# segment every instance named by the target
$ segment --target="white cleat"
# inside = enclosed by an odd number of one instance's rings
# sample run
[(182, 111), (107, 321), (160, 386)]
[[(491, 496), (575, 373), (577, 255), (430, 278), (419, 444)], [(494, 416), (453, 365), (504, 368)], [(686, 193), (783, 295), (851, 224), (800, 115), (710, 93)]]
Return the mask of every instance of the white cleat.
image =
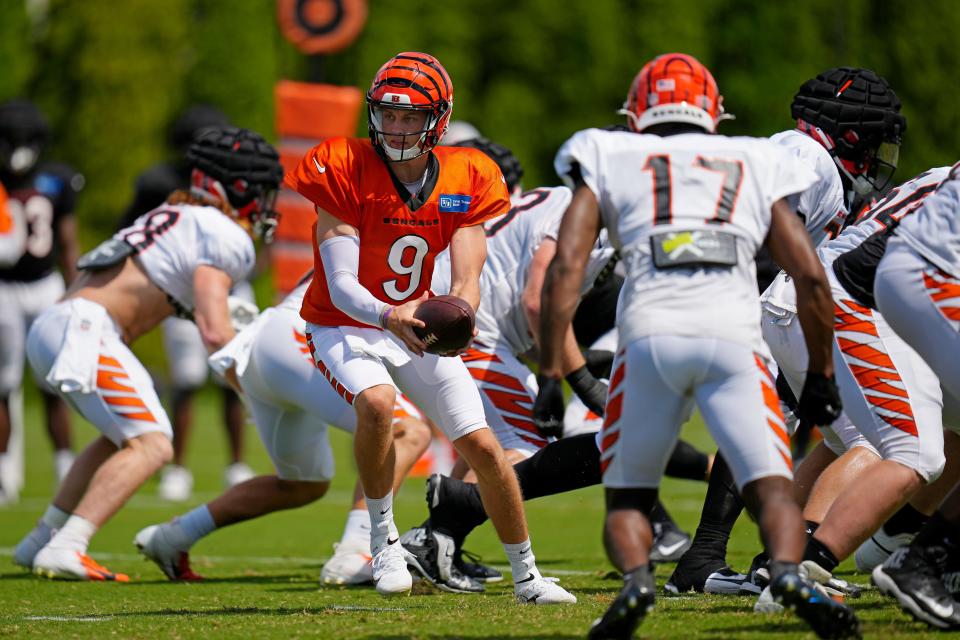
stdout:
[(16, 564), (29, 570), (33, 568), (34, 560), (37, 554), (43, 547), (47, 545), (53, 536), (55, 531), (40, 521), (30, 533), (21, 540), (14, 549), (13, 559)]
[(192, 571), (189, 560), (189, 554), (173, 546), (166, 535), (165, 529), (166, 525), (152, 525), (143, 529), (135, 536), (134, 543), (142, 555), (154, 562), (171, 581), (195, 581), (202, 580), (202, 577)]
[(515, 584), (515, 596), (517, 601), (524, 604), (548, 605), (557, 604), (573, 604), (577, 602), (576, 597), (564, 589), (552, 579), (537, 576)]
[(334, 555), (323, 565), (320, 575), (321, 583), (331, 585), (356, 585), (373, 583), (373, 572), (368, 544), (358, 544), (342, 543), (334, 543)]
[(59, 579), (89, 581), (106, 581), (129, 582), (129, 578), (126, 574), (114, 573), (99, 564), (87, 555), (72, 549), (58, 548), (53, 548), (46, 546), (37, 553), (33, 565), (33, 572), (38, 575), (53, 579)]
[(227, 466), (224, 472), (223, 484), (225, 489), (231, 488), (255, 477), (255, 473), (250, 466), (242, 462), (236, 462)]
[(193, 477), (191, 472), (184, 467), (177, 465), (168, 465), (161, 471), (161, 479), (158, 488), (158, 495), (162, 499), (174, 502), (183, 502), (189, 500), (192, 492), (193, 484)]
[(412, 587), (412, 576), (407, 568), (407, 564), (398, 541), (394, 541), (392, 544), (388, 544), (372, 557), (372, 577), (376, 585), (376, 590), (382, 595), (387, 596), (404, 595), (409, 594)]
[(884, 563), (896, 549), (911, 543), (916, 535), (911, 533), (902, 533), (894, 535), (887, 534), (882, 526), (874, 534), (858, 547), (855, 553), (855, 563), (858, 571), (862, 573), (871, 573), (874, 568)]
[(771, 614), (782, 613), (785, 609), (783, 605), (775, 601), (769, 585), (767, 585), (762, 591), (754, 605), (754, 612), (762, 614)]

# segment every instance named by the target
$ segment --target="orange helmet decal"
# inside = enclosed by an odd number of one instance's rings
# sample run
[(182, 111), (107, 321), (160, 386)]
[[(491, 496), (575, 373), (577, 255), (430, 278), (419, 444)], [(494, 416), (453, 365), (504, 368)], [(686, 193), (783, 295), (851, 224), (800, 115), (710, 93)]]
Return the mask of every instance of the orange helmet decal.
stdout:
[[(376, 74), (367, 95), (369, 133), (373, 144), (382, 157), (389, 161), (406, 161), (427, 153), (438, 144), (447, 129), (453, 105), (453, 87), (449, 75), (437, 59), (429, 54), (414, 52), (404, 52), (398, 54), (385, 63)], [(415, 131), (404, 131), (400, 134), (384, 131), (383, 111), (391, 109), (424, 112), (426, 117), (423, 126)], [(392, 139), (401, 138), (399, 142), (388, 144), (387, 135)]]
[(715, 132), (719, 120), (733, 118), (723, 113), (722, 100), (715, 79), (709, 70), (693, 56), (680, 53), (671, 53), (658, 56), (644, 66), (633, 81), (624, 107), (619, 113), (627, 115), (631, 129), (638, 132), (656, 124), (667, 123), (684, 123), (699, 126), (711, 133)]

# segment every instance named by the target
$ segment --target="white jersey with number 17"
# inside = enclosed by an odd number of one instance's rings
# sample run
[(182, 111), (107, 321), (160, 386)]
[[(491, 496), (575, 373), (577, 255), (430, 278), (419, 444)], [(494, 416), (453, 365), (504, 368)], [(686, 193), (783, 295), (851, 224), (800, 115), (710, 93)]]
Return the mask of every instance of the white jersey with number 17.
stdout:
[(628, 272), (618, 305), (618, 324), (621, 346), (650, 335), (678, 335), (721, 338), (756, 348), (760, 341), (760, 309), (753, 261), (769, 230), (772, 205), (778, 200), (804, 191), (817, 179), (814, 172), (786, 149), (767, 139), (700, 134), (683, 134), (666, 137), (590, 129), (575, 134), (559, 151), (554, 166), (563, 177), (578, 174), (598, 199), (602, 221)]

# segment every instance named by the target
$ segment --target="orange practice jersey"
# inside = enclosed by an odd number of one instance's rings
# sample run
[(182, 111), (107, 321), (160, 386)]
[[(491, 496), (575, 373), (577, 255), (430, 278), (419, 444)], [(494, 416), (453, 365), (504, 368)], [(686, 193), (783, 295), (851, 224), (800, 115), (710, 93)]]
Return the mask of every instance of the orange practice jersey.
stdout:
[[(507, 188), (497, 165), (478, 149), (439, 146), (433, 150), (426, 183), (417, 196), (413, 196), (393, 175), (367, 139), (340, 138), (328, 139), (306, 154), (295, 170), (286, 175), (285, 183), (325, 211), (357, 229), (360, 240), (359, 282), (380, 300), (396, 306), (417, 297), (429, 289), (436, 255), (447, 247), (454, 232), (461, 227), (480, 224), (509, 210), (510, 202)], [(313, 245), (315, 272), (301, 308), (301, 316), (307, 321), (326, 326), (369, 326), (346, 315), (331, 302), (315, 235)]]
[(0, 234), (10, 233), (13, 229), (13, 220), (8, 208), (8, 200), (7, 193), (1, 184), (0, 187)]

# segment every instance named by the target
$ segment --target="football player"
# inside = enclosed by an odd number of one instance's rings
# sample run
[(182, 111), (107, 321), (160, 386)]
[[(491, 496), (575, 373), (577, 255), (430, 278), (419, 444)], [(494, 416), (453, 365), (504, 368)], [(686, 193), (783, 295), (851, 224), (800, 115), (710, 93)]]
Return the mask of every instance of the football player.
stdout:
[[(952, 168), (947, 178), (923, 204), (919, 211), (896, 227), (879, 264), (873, 289), (878, 307), (891, 327), (918, 352), (938, 376), (944, 391), (944, 400), (956, 403), (960, 397), (960, 340), (956, 324), (960, 317), (960, 230), (958, 226), (960, 207), (960, 167), (959, 163)], [(954, 491), (908, 546), (898, 550), (873, 571), (872, 579), (881, 591), (896, 598), (903, 609), (917, 619), (942, 629), (960, 629), (960, 604), (953, 598), (959, 590), (955, 578), (960, 558), (960, 491)]]
[[(933, 484), (943, 469), (945, 460), (940, 385), (924, 361), (890, 329), (876, 307), (872, 292), (876, 265), (883, 253), (885, 231), (916, 210), (947, 174), (948, 167), (929, 170), (891, 191), (836, 238), (824, 244), (818, 252), (830, 280), (835, 307), (834, 327), (836, 334), (834, 352), (846, 413), (832, 425), (822, 427), (825, 445), (839, 458), (824, 471), (824, 478), (841, 466), (840, 476), (854, 476), (847, 480), (816, 483), (809, 495), (805, 509), (809, 538), (803, 565), (817, 581), (845, 592), (847, 586), (831, 577), (833, 569), (924, 485), (928, 485), (929, 513), (948, 491), (957, 475), (948, 476), (943, 486)], [(803, 386), (807, 362), (802, 350), (804, 336), (793, 312), (765, 305), (761, 322), (764, 338), (790, 387), (795, 391)], [(868, 462), (851, 468), (844, 456), (859, 449)], [(757, 611), (777, 610), (764, 593), (757, 605)]]
[[(238, 333), (225, 347), (210, 356), (211, 367), (225, 377), (236, 377), (276, 472), (238, 483), (214, 500), (166, 523), (147, 527), (136, 535), (134, 544), (172, 580), (196, 580), (200, 577), (190, 569), (189, 550), (197, 541), (218, 529), (280, 510), (304, 506), (324, 496), (334, 475), (334, 461), (327, 434), (328, 425), (353, 434), (356, 418), (353, 409), (334, 391), (314, 364), (306, 342), (305, 325), (298, 313), (309, 282), (309, 276), (276, 307), (265, 310), (258, 319)], [(372, 581), (369, 551), (369, 517), (362, 501), (355, 503), (349, 515), (347, 529), (334, 557), (322, 567), (321, 581), (332, 584), (356, 584)], [(401, 396), (394, 410), (393, 433), (397, 457), (394, 490), (430, 443), (430, 431), (415, 408)]]
[(563, 334), (576, 306), (578, 284), (591, 246), (605, 227), (624, 260), (627, 273), (617, 316), (619, 340), (601, 433), (601, 466), (607, 499), (604, 541), (612, 563), (624, 572), (624, 589), (590, 631), (589, 638), (627, 638), (654, 604), (655, 585), (648, 555), (653, 535), (647, 517), (656, 500), (660, 478), (681, 426), (697, 403), (771, 552), (772, 593), (825, 637), (858, 637), (859, 624), (851, 609), (821, 596), (799, 570), (804, 540), (803, 519), (792, 495), (790, 447), (772, 378), (761, 354), (754, 258), (760, 245), (767, 244), (773, 258), (795, 278), (800, 316), (808, 341), (811, 362), (799, 406), (804, 417), (827, 425), (840, 414), (830, 347), (832, 334), (829, 283), (791, 202), (814, 183), (816, 176), (790, 153), (770, 140), (714, 135), (723, 116), (722, 99), (712, 75), (698, 60), (683, 54), (665, 54), (647, 63), (634, 80), (626, 104), (631, 132), (580, 131), (562, 146), (556, 158), (557, 171), (574, 185), (574, 197), (565, 214), (542, 294), (540, 388), (560, 390)]
[[(520, 462), (548, 447), (535, 464), (514, 464), (524, 499), (554, 494), (600, 483), (599, 454), (593, 434), (556, 443), (551, 434), (566, 435), (566, 428), (544, 433), (533, 423), (533, 407), (538, 389), (533, 372), (520, 360), (525, 356), (536, 357), (539, 325), (540, 294), (547, 265), (555, 252), (557, 228), (572, 194), (566, 186), (535, 189), (512, 197), (513, 206), (508, 213), (485, 223), (488, 249), (480, 280), (481, 301), (476, 318), (478, 334), (470, 348), (461, 356), (482, 394), (486, 418), (511, 462)], [(436, 474), (428, 481), (428, 507), (439, 514), (436, 523), (432, 520), (402, 536), (403, 546), (417, 558), (413, 564), (426, 578), (451, 590), (478, 591), (483, 587), (463, 576), (486, 582), (499, 579), (499, 573), (488, 567), (463, 561), (461, 546), (466, 535), (486, 519), (476, 487), (455, 481), (457, 473), (450, 479)], [(565, 340), (566, 377), (579, 400), (601, 414), (607, 389), (591, 372), (584, 356), (580, 351), (571, 325)], [(501, 145), (477, 138), (459, 144), (480, 149), (497, 162), (511, 192), (518, 188), (522, 167), (510, 151)], [(656, 560), (676, 559), (685, 549), (689, 538), (679, 530), (661, 505), (658, 511), (658, 550), (668, 550)], [(617, 261), (604, 233), (592, 251), (581, 290), (589, 291), (598, 277), (607, 276)], [(443, 253), (437, 258), (431, 290), (442, 295), (449, 290), (449, 254)], [(594, 314), (613, 316), (614, 309), (593, 307)], [(702, 470), (697, 479), (706, 479)]]
[(234, 335), (227, 303), (229, 289), (248, 275), (256, 260), (253, 237), (276, 222), (272, 205), (283, 174), (277, 152), (257, 134), (244, 129), (218, 128), (205, 131), (190, 148), (187, 158), (193, 167), (191, 190), (173, 192), (166, 202), (86, 255), (77, 264), (83, 272), (60, 302), (46, 310), (35, 322), (27, 338), (28, 358), (51, 392), (62, 394), (102, 434), (80, 454), (37, 526), (15, 548), (14, 561), (42, 576), (81, 580), (128, 580), (127, 576), (109, 571), (86, 555), (91, 537), (151, 475), (172, 457), (171, 428), (147, 371), (127, 346), (171, 315), (193, 317), (210, 352), (223, 347)]
[[(836, 236), (847, 221), (847, 202), (860, 194), (868, 194), (886, 188), (896, 163), (899, 144), (907, 123), (900, 113), (900, 101), (885, 80), (868, 69), (840, 67), (827, 70), (802, 84), (791, 103), (791, 114), (798, 125), (793, 129), (775, 134), (771, 139), (786, 149), (817, 176), (817, 181), (800, 195), (797, 210), (815, 247)], [(729, 467), (721, 455), (715, 460), (699, 524), (691, 547), (677, 565), (666, 586), (667, 593), (681, 593), (692, 590), (713, 593), (759, 593), (762, 587), (751, 582), (752, 571), (741, 575), (726, 564), (726, 544), (744, 505), (735, 489)], [(779, 267), (770, 262), (758, 282), (765, 310), (796, 316), (795, 292), (786, 274), (771, 284), (771, 280), (779, 271)], [(861, 442), (846, 453), (843, 468), (835, 468), (835, 475), (824, 478), (833, 489), (834, 496), (862, 467), (876, 460), (875, 452)], [(802, 463), (796, 472), (798, 486), (809, 487), (837, 455), (821, 443)], [(809, 518), (818, 520), (826, 505), (815, 501), (807, 505)], [(789, 388), (778, 379), (778, 389), (788, 396)]]
[[(184, 464), (193, 418), (193, 398), (208, 376), (207, 353), (195, 323), (171, 316), (162, 325), (163, 343), (169, 369), (172, 393), (173, 462), (162, 470), (157, 490), (161, 498), (173, 501), (189, 500), (193, 484), (193, 475)], [(136, 178), (134, 198), (123, 217), (120, 228), (132, 225), (138, 217), (163, 203), (171, 192), (190, 187), (191, 168), (184, 155), (198, 133), (207, 128), (230, 126), (229, 119), (215, 107), (200, 104), (189, 107), (177, 117), (170, 130), (170, 146), (177, 154), (177, 161), (159, 163), (146, 170)], [(245, 417), (242, 405), (236, 394), (218, 379), (223, 391), (223, 416), (229, 445), (230, 461), (224, 472), (224, 485), (228, 487), (250, 478), (254, 473), (242, 460), (243, 438)], [(233, 298), (254, 304), (253, 291), (248, 281), (242, 281), (230, 292)]]
[(332, 138), (312, 149), (286, 178), (287, 184), (313, 202), (317, 211), (314, 251), (315, 274), (304, 300), (302, 315), (307, 321), (308, 342), (319, 368), (358, 414), (353, 447), (371, 521), (371, 555), (376, 590), (385, 595), (408, 593), (412, 583), (393, 518), (392, 486), (396, 459), (390, 429), (397, 385), (446, 434), (477, 475), (486, 506), (510, 560), (516, 597), (521, 602), (544, 604), (575, 602), (575, 598), (555, 583), (543, 579), (535, 564), (516, 478), (484, 417), (481, 397), (461, 359), (432, 354), (412, 330), (425, 325), (412, 315), (427, 296), (436, 255), (449, 246), (451, 258), (451, 293), (478, 307), (479, 279), (487, 248), (482, 223), (510, 209), (509, 194), (496, 164), (476, 149), (436, 146), (446, 129), (454, 102), (451, 79), (435, 57), (410, 51), (391, 58), (377, 71), (367, 95), (369, 139)]
[[(14, 263), (0, 267), (0, 504), (16, 500), (18, 481), (11, 477), (6, 453), (11, 432), (9, 405), (11, 394), (21, 387), (25, 356), (25, 338), (32, 323), (38, 315), (57, 301), (64, 291), (64, 279), (69, 284), (76, 275), (75, 263), (79, 255), (74, 211), (76, 196), (83, 186), (83, 177), (67, 165), (39, 162), (50, 135), (50, 126), (41, 111), (28, 100), (16, 99), (0, 103), (0, 181), (8, 193), (8, 206), (14, 218), (22, 220), (26, 231), (23, 251)], [(68, 408), (62, 399), (43, 390), (42, 395), (48, 431), (54, 448), (54, 467), (59, 482), (65, 476), (73, 461)]]

